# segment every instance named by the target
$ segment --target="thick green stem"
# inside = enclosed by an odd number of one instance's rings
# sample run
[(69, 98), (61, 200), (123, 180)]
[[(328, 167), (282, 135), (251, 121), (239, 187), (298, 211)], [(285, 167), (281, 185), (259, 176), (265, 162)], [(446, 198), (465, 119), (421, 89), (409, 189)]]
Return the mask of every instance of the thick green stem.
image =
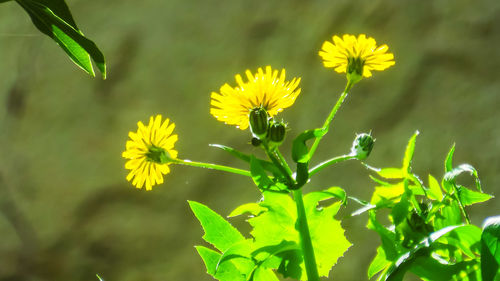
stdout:
[(304, 258), (305, 265), (307, 277), (307, 281), (320, 281), (319, 276), (311, 238), (307, 221), (302, 195), (301, 189), (296, 189), (298, 190), (293, 190), (293, 196), (296, 203), (298, 219), (298, 229), (300, 236), (300, 242)]
[[(328, 131), (329, 127), (329, 126), (331, 122), (335, 116), (338, 110), (344, 101), (347, 96), (349, 91), (353, 84), (349, 81), (347, 84), (345, 89), (337, 101), (335, 105), (332, 109), (329, 115), (325, 121), (322, 128), (326, 131)], [(312, 146), (311, 147), (309, 154), (311, 158), (314, 154), (323, 136), (321, 136), (316, 138)]]
[(333, 164), (349, 160), (354, 159), (356, 159), (356, 156), (350, 155), (343, 155), (325, 161), (317, 165), (309, 170), (309, 176), (311, 176), (317, 173), (323, 169)]
[(173, 163), (178, 164), (196, 167), (218, 170), (232, 173), (246, 176), (251, 177), (251, 175), (250, 171), (240, 169), (226, 166), (208, 163), (199, 162), (195, 162), (190, 160), (175, 159), (174, 158)]

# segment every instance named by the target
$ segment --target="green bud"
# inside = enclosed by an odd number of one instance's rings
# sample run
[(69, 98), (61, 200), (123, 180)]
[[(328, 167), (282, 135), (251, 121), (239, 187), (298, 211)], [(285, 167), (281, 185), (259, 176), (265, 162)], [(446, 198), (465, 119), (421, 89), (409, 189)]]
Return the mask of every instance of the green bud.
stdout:
[(286, 132), (286, 125), (282, 122), (272, 122), (272, 123), (269, 127), (268, 137), (271, 142), (276, 145), (279, 145), (284, 141)]
[(266, 110), (262, 107), (255, 107), (250, 111), (249, 118), (249, 122), (251, 131), (254, 136), (255, 137), (259, 139), (264, 139), (266, 136), (268, 130), (269, 122), (269, 116)]
[(251, 139), (251, 144), (256, 147), (259, 147), (262, 143), (263, 142), (259, 139), (254, 137), (254, 138)]
[(362, 160), (366, 159), (368, 157), (372, 150), (374, 143), (375, 140), (373, 138), (370, 134), (363, 133), (357, 135), (352, 145), (351, 152), (352, 155), (356, 156), (357, 159)]

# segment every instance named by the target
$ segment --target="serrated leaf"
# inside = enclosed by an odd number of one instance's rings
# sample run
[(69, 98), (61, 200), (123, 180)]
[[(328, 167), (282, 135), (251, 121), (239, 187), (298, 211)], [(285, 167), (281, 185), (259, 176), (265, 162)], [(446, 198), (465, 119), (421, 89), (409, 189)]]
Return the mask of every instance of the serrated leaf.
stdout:
[[(324, 206), (318, 210), (318, 205), (319, 201), (333, 198), (342, 197), (338, 188), (333, 188), (329, 191), (308, 193), (304, 198), (305, 209), (314, 250), (318, 267), (318, 271), (321, 276), (327, 276), (331, 268), (347, 249), (351, 245), (344, 236), (344, 231), (341, 226), (339, 221), (335, 220), (333, 216), (338, 212), (341, 202), (336, 202), (328, 206)], [(247, 221), (254, 227), (250, 234), (255, 238), (255, 243), (261, 247), (277, 245), (285, 241), (293, 242), (299, 245), (300, 241), (298, 232), (296, 228), (297, 212), (295, 203), (289, 195), (275, 192), (263, 191), (264, 199), (259, 205), (268, 209)], [(286, 274), (302, 274), (298, 279), (305, 280), (306, 276), (303, 262), (298, 263), (293, 251), (289, 251), (288, 254), (283, 254), (283, 261), (287, 261), (287, 265)]]
[(492, 198), (493, 198), (493, 196), (488, 194), (476, 191), (473, 191), (465, 187), (461, 186), (458, 187), (458, 192), (460, 200), (461, 200), (462, 204), (466, 206), (478, 203), (484, 202)]
[(94, 42), (85, 37), (77, 27), (64, 1), (60, 0), (42, 1), (22, 0), (15, 1), (28, 13), (34, 24), (40, 31), (53, 39), (67, 54), (72, 60), (76, 64), (89, 74), (95, 76), (90, 57), (92, 58), (101, 72), (103, 77), (106, 78), (106, 66), (104, 57)]
[(216, 267), (221, 255), (215, 251), (205, 247), (201, 246), (195, 246), (196, 250), (201, 257), (205, 264), (208, 273), (216, 279), (220, 281), (247, 281), (243, 274), (240, 273), (233, 263), (229, 262), (225, 263), (219, 267), (216, 273)]
[(413, 157), (415, 146), (416, 138), (419, 134), (419, 131), (416, 131), (412, 137), (410, 139), (407, 145), (407, 147), (405, 151), (405, 155), (403, 161), (403, 165), (401, 170), (405, 176), (405, 174), (410, 174), (411, 172), (411, 162)]
[(352, 244), (346, 239), (343, 229), (339, 221), (334, 219), (340, 207), (341, 202), (335, 202), (329, 206), (318, 209), (319, 201), (325, 200), (336, 196), (334, 193), (324, 192), (324, 196), (318, 197), (316, 192), (307, 194), (304, 198), (304, 203), (314, 251), (316, 258), (318, 268), (318, 272), (320, 276), (328, 277), (331, 268), (336, 264), (338, 259), (345, 253)]
[(211, 244), (220, 251), (224, 252), (234, 244), (245, 240), (238, 230), (233, 227), (232, 225), (219, 215), (208, 207), (200, 203), (193, 201), (188, 201), (191, 209), (201, 224), (205, 232), (203, 239), (207, 242)]
[(303, 132), (296, 137), (293, 142), (292, 149), (292, 159), (297, 163), (305, 163), (309, 162), (311, 156), (309, 154), (309, 149), (306, 144), (306, 141), (315, 138), (322, 136), (326, 134), (327, 130), (321, 129), (313, 129), (311, 130), (307, 130)]
[(483, 224), (483, 231), (481, 237), (481, 267), (482, 277), (483, 281), (493, 281), (499, 269), (500, 263), (500, 216), (496, 216), (487, 218)]
[(437, 180), (430, 174), (429, 175), (429, 189), (427, 192), (429, 198), (436, 200), (441, 201), (443, 197), (443, 193), (442, 192), (439, 184)]

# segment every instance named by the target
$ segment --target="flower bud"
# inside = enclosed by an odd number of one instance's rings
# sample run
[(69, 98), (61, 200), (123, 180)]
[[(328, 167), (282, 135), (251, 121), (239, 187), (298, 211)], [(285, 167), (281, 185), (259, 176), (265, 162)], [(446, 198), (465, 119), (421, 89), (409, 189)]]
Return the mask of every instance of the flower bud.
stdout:
[(363, 133), (357, 135), (352, 145), (351, 152), (351, 154), (360, 160), (363, 160), (367, 158), (371, 152), (375, 141), (371, 135), (369, 134)]
[(256, 147), (259, 147), (262, 143), (263, 142), (259, 139), (254, 137), (254, 138), (251, 139), (251, 144)]
[(269, 116), (266, 110), (262, 107), (254, 107), (250, 112), (249, 116), (249, 120), (250, 128), (252, 133), (256, 138), (261, 139), (265, 138), (268, 130), (269, 122)]
[(272, 123), (269, 127), (268, 137), (271, 142), (276, 145), (279, 145), (284, 141), (286, 132), (286, 125), (282, 122), (272, 122)]

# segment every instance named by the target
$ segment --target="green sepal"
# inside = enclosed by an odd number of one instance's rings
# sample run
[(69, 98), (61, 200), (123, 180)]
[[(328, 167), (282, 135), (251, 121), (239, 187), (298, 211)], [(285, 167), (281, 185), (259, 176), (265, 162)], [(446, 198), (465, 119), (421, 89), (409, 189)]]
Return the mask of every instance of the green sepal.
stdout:
[(309, 154), (309, 150), (306, 144), (306, 140), (307, 141), (314, 138), (321, 137), (327, 133), (327, 130), (321, 128), (317, 129), (307, 130), (303, 132), (296, 137), (293, 142), (292, 149), (292, 159), (297, 163), (306, 163), (310, 161), (311, 155)]
[(81, 67), (84, 71), (93, 76), (95, 75), (92, 65), (91, 57), (101, 72), (103, 79), (106, 79), (106, 66), (104, 56), (95, 43), (84, 36), (82, 32), (78, 29), (64, 0), (46, 0), (42, 1), (24, 0), (15, 0), (28, 14), (32, 20), (34, 25), (43, 33), (50, 37), (64, 50), (74, 63)]

